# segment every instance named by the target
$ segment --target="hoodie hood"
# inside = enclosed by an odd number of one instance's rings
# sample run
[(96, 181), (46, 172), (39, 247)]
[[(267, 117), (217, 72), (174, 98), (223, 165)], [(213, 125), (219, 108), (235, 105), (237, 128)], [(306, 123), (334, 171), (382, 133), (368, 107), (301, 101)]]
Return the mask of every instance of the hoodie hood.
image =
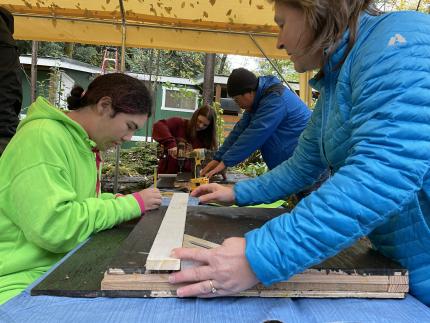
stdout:
[(66, 126), (72, 135), (81, 141), (85, 141), (90, 148), (94, 148), (96, 145), (88, 136), (87, 132), (83, 128), (82, 126), (67, 116), (67, 113), (55, 107), (45, 99), (42, 97), (38, 97), (37, 99), (29, 108), (26, 118), (21, 121), (17, 129), (19, 131), (26, 126), (26, 125), (38, 120), (46, 120), (44, 119), (54, 120), (59, 122)]

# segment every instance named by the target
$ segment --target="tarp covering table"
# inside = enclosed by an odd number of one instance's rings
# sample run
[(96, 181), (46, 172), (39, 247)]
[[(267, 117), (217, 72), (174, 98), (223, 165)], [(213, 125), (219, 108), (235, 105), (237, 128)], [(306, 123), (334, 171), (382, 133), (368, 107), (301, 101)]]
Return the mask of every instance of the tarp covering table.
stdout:
[[(57, 322), (180, 322), (188, 323), (207, 322), (233, 322), (237, 323), (254, 322), (263, 322), (269, 320), (277, 320), (290, 323), (301, 322), (383, 322), (395, 323), (430, 322), (430, 309), (410, 295), (402, 300), (362, 299), (324, 299), (250, 298), (194, 299), (179, 299), (175, 298), (163, 299), (135, 298), (78, 298), (43, 296), (30, 296), (31, 285), (27, 290), (0, 307), (0, 322), (42, 322), (46, 323)], [(62, 262), (60, 262), (38, 281), (42, 280)], [(76, 251), (79, 247), (66, 256), (63, 261)]]

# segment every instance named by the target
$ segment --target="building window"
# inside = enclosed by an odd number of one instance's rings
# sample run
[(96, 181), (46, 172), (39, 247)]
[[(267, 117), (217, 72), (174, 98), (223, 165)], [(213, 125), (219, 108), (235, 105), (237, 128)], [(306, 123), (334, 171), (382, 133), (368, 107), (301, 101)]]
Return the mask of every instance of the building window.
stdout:
[(199, 94), (198, 90), (181, 88), (163, 87), (163, 91), (162, 104), (161, 109), (164, 110), (180, 111), (187, 112), (193, 112), (197, 109), (198, 105), (198, 98)]

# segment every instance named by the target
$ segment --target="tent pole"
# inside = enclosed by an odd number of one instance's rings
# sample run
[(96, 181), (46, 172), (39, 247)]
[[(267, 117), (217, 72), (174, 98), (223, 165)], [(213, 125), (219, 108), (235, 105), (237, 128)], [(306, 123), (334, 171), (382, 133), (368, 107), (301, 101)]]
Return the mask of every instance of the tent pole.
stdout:
[(36, 100), (37, 90), (37, 57), (38, 45), (38, 41), (32, 41), (32, 50), (31, 71), (31, 103), (32, 103)]
[(262, 54), (268, 61), (277, 73), (278, 75), (287, 86), (292, 92), (297, 94), (291, 86), (286, 80), (278, 69), (272, 61), (265, 53), (264, 51), (255, 39), (252, 34), (249, 34), (249, 36), (259, 50)]
[[(123, 0), (119, 0), (121, 14), (122, 26), (121, 31), (122, 29), (121, 51), (121, 62), (120, 69), (121, 73), (125, 73), (125, 61), (126, 49), (125, 45), (126, 41), (126, 24)], [(120, 145), (117, 145), (116, 150), (116, 162), (115, 167), (114, 182), (113, 193), (116, 194), (118, 193), (118, 179), (119, 173), (120, 153), (120, 149), (121, 149)]]

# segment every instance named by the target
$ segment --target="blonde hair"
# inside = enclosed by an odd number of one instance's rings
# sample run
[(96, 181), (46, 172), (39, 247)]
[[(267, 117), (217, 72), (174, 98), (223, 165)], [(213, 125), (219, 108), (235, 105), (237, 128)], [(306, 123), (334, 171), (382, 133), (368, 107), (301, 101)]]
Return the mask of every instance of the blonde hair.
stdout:
[(379, 15), (380, 11), (373, 5), (373, 0), (267, 0), (271, 3), (281, 4), (294, 7), (303, 11), (307, 24), (312, 30), (313, 34), (313, 38), (308, 46), (309, 52), (314, 53), (322, 49), (325, 52), (324, 63), (328, 60), (335, 50), (345, 31), (349, 29), (350, 35), (347, 49), (343, 58), (340, 62), (337, 67), (343, 64), (346, 57), (356, 41), (358, 20), (361, 13), (364, 11), (372, 15)]

